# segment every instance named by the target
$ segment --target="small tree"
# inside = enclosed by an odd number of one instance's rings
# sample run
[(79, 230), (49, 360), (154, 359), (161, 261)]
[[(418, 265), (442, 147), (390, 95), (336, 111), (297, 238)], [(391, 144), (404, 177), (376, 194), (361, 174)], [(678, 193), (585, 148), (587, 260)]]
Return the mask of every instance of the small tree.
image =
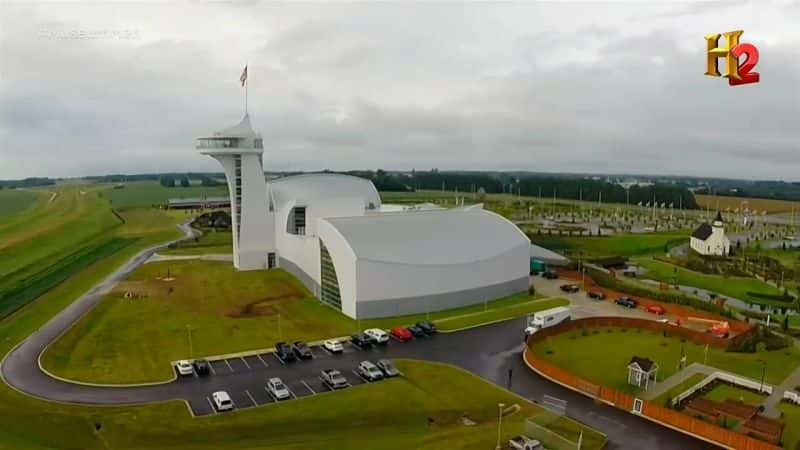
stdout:
[(789, 325), (789, 319), (788, 315), (786, 316), (784, 316), (783, 325), (782, 323), (782, 328), (784, 332), (788, 331)]

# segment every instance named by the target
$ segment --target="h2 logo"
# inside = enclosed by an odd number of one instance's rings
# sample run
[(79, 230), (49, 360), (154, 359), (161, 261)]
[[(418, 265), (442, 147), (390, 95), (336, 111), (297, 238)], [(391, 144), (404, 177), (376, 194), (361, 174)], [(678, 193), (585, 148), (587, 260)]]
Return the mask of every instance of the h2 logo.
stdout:
[[(714, 34), (705, 36), (707, 47), (707, 70), (704, 75), (717, 77), (721, 75), (718, 68), (718, 59), (725, 58), (726, 64), (726, 72), (722, 76), (728, 79), (729, 85), (734, 86), (754, 83), (758, 83), (760, 79), (759, 73), (751, 71), (758, 64), (759, 54), (757, 49), (754, 45), (747, 43), (739, 43), (740, 37), (743, 33), (742, 29), (721, 34)], [(724, 36), (726, 44), (723, 48), (719, 46), (720, 36)], [(747, 56), (740, 65), (739, 58), (743, 55)]]

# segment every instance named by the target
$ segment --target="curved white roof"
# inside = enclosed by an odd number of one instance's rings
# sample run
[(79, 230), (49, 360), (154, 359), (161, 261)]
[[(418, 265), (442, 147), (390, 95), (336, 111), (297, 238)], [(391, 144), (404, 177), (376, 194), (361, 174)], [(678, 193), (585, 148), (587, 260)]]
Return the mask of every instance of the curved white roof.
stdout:
[(268, 182), (268, 191), (277, 207), (294, 200), (299, 205), (309, 205), (318, 201), (349, 199), (363, 200), (364, 207), (368, 207), (371, 202), (378, 209), (381, 205), (380, 196), (370, 180), (347, 175), (323, 173), (319, 174), (306, 174), (276, 179)]
[(249, 115), (245, 113), (245, 115), (239, 124), (214, 133), (214, 137), (248, 138), (258, 137), (257, 133), (253, 129), (250, 123)]
[(490, 259), (523, 245), (526, 251), (531, 242), (515, 225), (501, 216), (488, 211), (475, 209), (392, 213), (361, 216), (323, 219), (329, 223), (339, 232), (349, 245), (358, 259), (390, 263), (421, 265), (446, 265), (470, 263)]

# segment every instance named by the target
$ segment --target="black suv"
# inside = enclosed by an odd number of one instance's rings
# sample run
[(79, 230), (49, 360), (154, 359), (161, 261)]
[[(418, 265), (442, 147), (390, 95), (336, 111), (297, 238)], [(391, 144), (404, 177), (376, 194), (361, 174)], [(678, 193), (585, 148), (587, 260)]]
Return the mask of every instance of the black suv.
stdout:
[(193, 361), (194, 371), (200, 376), (205, 376), (210, 374), (210, 365), (208, 361), (203, 359)]
[(630, 308), (635, 308), (638, 306), (638, 302), (636, 300), (629, 297), (621, 297), (617, 299), (616, 298), (615, 303), (618, 305)]
[(557, 279), (558, 277), (557, 273), (549, 270), (547, 271), (542, 272), (541, 276), (546, 279), (553, 280), (553, 279)]
[(437, 330), (434, 324), (430, 322), (427, 321), (417, 322), (416, 326), (423, 330), (424, 334), (430, 335), (434, 334), (438, 331)]
[(292, 344), (292, 349), (298, 358), (303, 359), (312, 359), (313, 355), (310, 349), (306, 343), (302, 341), (297, 341)]
[(275, 346), (275, 353), (278, 358), (284, 362), (292, 362), (296, 360), (295, 355), (292, 349), (289, 345), (284, 342), (278, 342)]
[(363, 333), (358, 333), (351, 336), (351, 342), (356, 346), (362, 349), (370, 349), (373, 345), (373, 339), (369, 336)]
[(559, 286), (561, 291), (568, 293), (575, 293), (579, 292), (580, 289), (578, 285), (574, 284), (567, 284)]
[(426, 335), (425, 331), (419, 326), (417, 325), (412, 325), (407, 328), (407, 330), (415, 337), (413, 338), (418, 338), (425, 337)]

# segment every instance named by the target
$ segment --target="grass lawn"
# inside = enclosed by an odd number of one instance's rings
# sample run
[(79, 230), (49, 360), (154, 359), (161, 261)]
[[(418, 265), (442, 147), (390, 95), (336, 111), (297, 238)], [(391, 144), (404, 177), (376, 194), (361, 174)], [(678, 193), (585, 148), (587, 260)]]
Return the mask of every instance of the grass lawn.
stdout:
[(676, 386), (652, 400), (652, 402), (665, 407), (670, 407), (670, 401), (707, 377), (702, 374), (694, 374)]
[[(588, 380), (628, 393), (637, 392), (636, 388), (627, 384), (627, 366), (633, 356), (648, 357), (659, 364), (658, 380), (663, 380), (675, 373), (681, 354), (681, 347), (684, 346), (688, 364), (704, 361), (704, 347), (690, 342), (681, 343), (681, 339), (643, 330), (624, 330), (617, 328), (599, 328), (588, 330), (589, 336), (583, 336), (580, 330), (552, 337), (532, 348), (536, 355)], [(766, 382), (773, 384), (782, 382), (800, 363), (800, 350), (796, 347), (784, 350), (749, 354), (728, 352), (709, 347), (707, 365), (754, 379), (760, 379), (762, 367), (758, 360), (766, 361)]]
[(574, 257), (592, 258), (614, 256), (638, 256), (656, 254), (664, 255), (666, 248), (688, 242), (688, 232), (670, 232), (668, 233), (634, 234), (625, 234), (603, 237), (575, 237), (542, 235), (530, 234), (531, 242), (551, 250), (564, 253)]
[[(164, 380), (173, 376), (169, 361), (197, 356), (223, 354), (272, 347), (277, 341), (314, 340), (351, 334), (359, 329), (412, 324), (426, 318), (426, 314), (356, 321), (315, 300), (294, 277), (282, 270), (264, 271), (236, 271), (229, 262), (183, 260), (152, 263), (142, 266), (104, 298), (102, 302), (48, 349), (42, 359), (43, 365), (53, 373), (72, 379), (101, 383), (132, 383)], [(567, 304), (563, 299), (539, 299), (523, 293), (510, 297), (468, 307), (430, 313), (430, 317), (443, 331), (526, 315), (539, 310)], [(126, 293), (134, 294), (140, 298), (124, 299)], [(163, 280), (168, 274), (173, 280)]]
[(723, 402), (728, 399), (736, 401), (741, 401), (748, 405), (757, 406), (761, 405), (766, 398), (767, 397), (746, 389), (736, 387), (725, 384), (718, 384), (709, 392), (703, 396), (706, 399), (718, 402)]
[(166, 255), (186, 255), (209, 254), (232, 254), (232, 232), (228, 231), (217, 231), (209, 230), (199, 237), (197, 241), (190, 241), (178, 243), (175, 249), (166, 249), (158, 253)]
[(50, 196), (43, 191), (37, 191), (14, 189), (2, 189), (0, 192), (0, 223), (8, 219), (5, 217), (19, 213), (33, 206), (39, 197), (45, 199)]
[(651, 259), (640, 259), (635, 262), (647, 269), (646, 278), (651, 278), (658, 281), (669, 282), (706, 289), (716, 293), (736, 298), (744, 301), (748, 299), (747, 291), (773, 295), (778, 295), (782, 293), (776, 288), (761, 281), (751, 278), (727, 277), (703, 274)]
[(782, 438), (782, 442), (785, 449), (791, 450), (795, 450), (800, 443), (800, 406), (795, 405), (787, 402), (784, 402), (779, 405), (779, 409), (782, 413), (785, 426)]
[(126, 183), (124, 188), (112, 189), (110, 185), (104, 185), (107, 189), (103, 192), (115, 209), (120, 210), (141, 207), (149, 207), (162, 204), (171, 198), (193, 198), (206, 196), (211, 197), (226, 197), (228, 193), (226, 185), (208, 187), (199, 185), (192, 185), (188, 187), (182, 187), (178, 186), (169, 188), (162, 186), (156, 181), (139, 181)]

